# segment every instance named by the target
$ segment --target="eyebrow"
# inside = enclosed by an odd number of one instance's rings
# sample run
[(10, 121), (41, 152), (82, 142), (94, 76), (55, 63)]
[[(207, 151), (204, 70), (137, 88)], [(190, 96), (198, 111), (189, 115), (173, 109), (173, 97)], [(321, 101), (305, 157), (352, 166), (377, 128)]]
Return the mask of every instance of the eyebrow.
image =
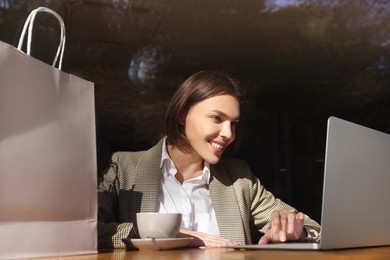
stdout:
[[(225, 113), (220, 110), (216, 109), (210, 111), (220, 114), (219, 115), (225, 116), (223, 117), (229, 118), (229, 116)], [(236, 118), (233, 118), (233, 121), (238, 122), (240, 119), (240, 117)]]

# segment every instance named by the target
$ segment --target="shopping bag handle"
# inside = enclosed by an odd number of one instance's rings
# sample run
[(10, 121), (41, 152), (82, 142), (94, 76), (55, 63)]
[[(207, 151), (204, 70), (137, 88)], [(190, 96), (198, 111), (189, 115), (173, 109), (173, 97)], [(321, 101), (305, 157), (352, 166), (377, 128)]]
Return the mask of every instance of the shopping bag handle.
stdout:
[(22, 51), (22, 47), (26, 32), (26, 31), (28, 27), (27, 49), (27, 55), (31, 55), (31, 48), (32, 34), (33, 24), (36, 16), (38, 12), (46, 12), (51, 14), (56, 17), (60, 24), (61, 31), (60, 40), (56, 55), (52, 64), (53, 68), (57, 62), (59, 56), (59, 58), (58, 69), (61, 70), (62, 66), (63, 55), (65, 46), (65, 26), (63, 21), (60, 15), (54, 11), (48, 8), (44, 7), (38, 7), (32, 11), (26, 20), (19, 40), (18, 46), (17, 48)]

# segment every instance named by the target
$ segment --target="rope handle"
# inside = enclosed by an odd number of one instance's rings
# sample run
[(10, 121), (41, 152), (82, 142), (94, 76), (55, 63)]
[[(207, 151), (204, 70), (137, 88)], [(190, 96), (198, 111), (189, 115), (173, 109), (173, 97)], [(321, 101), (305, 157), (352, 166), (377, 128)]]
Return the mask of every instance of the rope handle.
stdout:
[(32, 11), (26, 20), (19, 40), (18, 46), (17, 48), (21, 51), (22, 51), (22, 47), (26, 32), (26, 31), (28, 27), (27, 48), (27, 55), (31, 55), (31, 51), (32, 33), (34, 21), (36, 16), (38, 12), (44, 12), (49, 13), (56, 17), (60, 24), (61, 29), (60, 42), (58, 46), (57, 52), (51, 67), (54, 67), (57, 62), (59, 56), (59, 58), (58, 69), (61, 70), (62, 66), (63, 55), (65, 46), (65, 25), (60, 15), (54, 11), (48, 8), (44, 7), (38, 7)]

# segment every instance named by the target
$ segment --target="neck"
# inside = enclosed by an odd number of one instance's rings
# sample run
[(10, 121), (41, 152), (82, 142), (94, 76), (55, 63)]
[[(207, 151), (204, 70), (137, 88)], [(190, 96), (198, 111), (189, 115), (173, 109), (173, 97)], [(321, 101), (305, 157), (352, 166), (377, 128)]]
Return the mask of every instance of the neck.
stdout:
[(167, 150), (170, 157), (174, 163), (178, 172), (177, 172), (176, 176), (177, 180), (181, 183), (186, 180), (194, 178), (202, 175), (203, 169), (203, 159), (199, 155), (195, 155), (192, 153), (188, 153), (184, 152), (177, 147), (171, 145), (167, 145)]

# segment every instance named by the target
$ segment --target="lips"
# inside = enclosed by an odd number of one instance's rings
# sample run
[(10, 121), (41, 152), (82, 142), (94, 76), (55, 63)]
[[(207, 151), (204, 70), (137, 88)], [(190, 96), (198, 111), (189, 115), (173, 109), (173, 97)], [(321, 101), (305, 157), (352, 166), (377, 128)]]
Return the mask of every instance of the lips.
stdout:
[(210, 142), (213, 147), (218, 150), (221, 151), (223, 150), (224, 146), (218, 143), (214, 142)]

